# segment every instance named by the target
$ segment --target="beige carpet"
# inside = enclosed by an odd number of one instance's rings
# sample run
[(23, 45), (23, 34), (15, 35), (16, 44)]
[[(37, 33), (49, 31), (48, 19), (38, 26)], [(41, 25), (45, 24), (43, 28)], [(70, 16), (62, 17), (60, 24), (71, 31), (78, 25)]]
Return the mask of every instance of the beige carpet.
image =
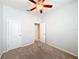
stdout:
[(46, 44), (44, 44), (42, 43), (41, 47), (37, 47), (39, 48), (35, 47), (35, 44), (32, 44), (28, 46), (22, 47), (15, 49), (11, 50), (7, 52), (2, 55), (1, 59), (78, 59), (78, 58), (69, 54), (59, 50)]

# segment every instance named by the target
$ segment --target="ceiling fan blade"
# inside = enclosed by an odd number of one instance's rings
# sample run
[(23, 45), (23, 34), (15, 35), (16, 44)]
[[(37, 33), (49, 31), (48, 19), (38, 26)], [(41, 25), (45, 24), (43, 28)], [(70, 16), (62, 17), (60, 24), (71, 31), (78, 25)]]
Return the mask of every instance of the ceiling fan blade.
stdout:
[(46, 0), (38, 0), (38, 2), (44, 2)]
[(36, 7), (35, 7), (31, 9), (29, 10), (32, 11), (36, 9)]
[(41, 0), (44, 2), (46, 0)]
[(40, 11), (41, 15), (43, 12), (41, 9)]
[(37, 3), (33, 0), (28, 0), (31, 2), (35, 4)]
[(43, 5), (43, 7), (50, 8), (54, 7), (52, 6), (54, 5)]

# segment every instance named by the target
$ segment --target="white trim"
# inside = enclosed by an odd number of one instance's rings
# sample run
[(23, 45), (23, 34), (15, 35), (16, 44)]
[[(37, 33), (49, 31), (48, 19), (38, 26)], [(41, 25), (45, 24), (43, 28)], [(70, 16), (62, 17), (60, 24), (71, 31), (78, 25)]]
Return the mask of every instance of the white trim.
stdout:
[[(77, 57), (79, 56), (75, 54), (66, 50), (62, 48), (60, 48), (54, 45), (52, 45), (50, 46), (54, 46), (53, 47), (65, 52), (70, 54), (76, 57)], [(51, 44), (47, 44), (49, 45)]]
[[(50, 45), (53, 46), (53, 47), (65, 52), (77, 57), (79, 56), (75, 54), (66, 50), (62, 48), (60, 48), (54, 45)], [(4, 52), (0, 54), (0, 59), (2, 55), (2, 54), (8, 51), (2, 51)], [(30, 44), (26, 45), (23, 45), (22, 47), (30, 45)], [(51, 44), (47, 44), (49, 45)]]
[(23, 45), (23, 43), (21, 47), (23, 47), (33, 44), (33, 42), (31, 42), (31, 43)]
[(8, 51), (3, 51), (0, 55), (0, 59), (2, 55), (2, 54)]

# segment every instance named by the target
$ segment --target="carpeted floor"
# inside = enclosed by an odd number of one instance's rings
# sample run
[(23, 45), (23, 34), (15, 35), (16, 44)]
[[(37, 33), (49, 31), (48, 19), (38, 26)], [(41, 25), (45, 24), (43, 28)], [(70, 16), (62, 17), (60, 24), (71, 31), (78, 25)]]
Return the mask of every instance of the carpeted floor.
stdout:
[(78, 58), (65, 52), (59, 50), (46, 44), (44, 44), (42, 43), (41, 47), (35, 47), (35, 44), (32, 44), (28, 46), (22, 47), (15, 49), (11, 50), (7, 52), (2, 55), (1, 59), (78, 59)]

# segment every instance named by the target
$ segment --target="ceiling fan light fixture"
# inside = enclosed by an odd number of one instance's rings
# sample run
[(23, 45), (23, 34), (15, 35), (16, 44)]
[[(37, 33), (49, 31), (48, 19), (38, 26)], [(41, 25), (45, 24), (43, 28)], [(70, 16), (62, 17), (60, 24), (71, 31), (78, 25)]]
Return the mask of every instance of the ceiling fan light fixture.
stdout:
[(31, 2), (36, 5), (34, 6), (36, 7), (34, 7), (31, 9), (29, 10), (32, 11), (36, 9), (38, 12), (39, 10), (42, 15), (43, 12), (43, 8), (52, 8), (53, 6), (54, 5), (50, 5), (44, 4), (44, 1), (46, 0), (38, 0), (38, 2), (37, 2), (33, 0), (28, 0)]
[(43, 9), (43, 5), (41, 4), (37, 4), (36, 6), (37, 10), (39, 10)]

